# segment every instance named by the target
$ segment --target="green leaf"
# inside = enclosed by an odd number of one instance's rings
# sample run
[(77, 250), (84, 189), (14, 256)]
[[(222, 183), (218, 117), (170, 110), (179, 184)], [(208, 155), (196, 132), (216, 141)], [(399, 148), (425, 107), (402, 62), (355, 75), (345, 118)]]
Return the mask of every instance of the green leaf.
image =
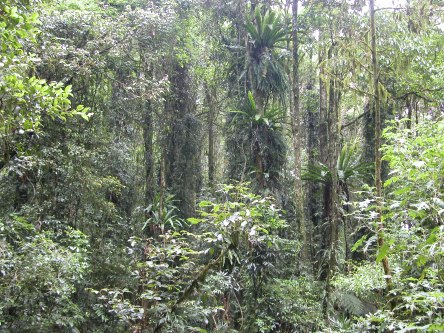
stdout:
[(80, 112), (76, 113), (78, 115), (83, 119), (86, 121), (89, 121), (90, 117), (88, 113), (87, 115), (85, 112)]
[(202, 328), (196, 327), (191, 328), (193, 329), (193, 332), (205, 333), (209, 332), (208, 331)]
[(361, 247), (365, 240), (366, 240), (367, 236), (368, 235), (365, 235), (363, 236), (357, 241), (356, 242), (351, 249), (353, 252), (357, 250), (360, 246)]
[(380, 263), (387, 255), (387, 253), (390, 247), (389, 246), (386, 242), (382, 247), (379, 248), (377, 257), (376, 258), (376, 262)]
[(203, 221), (204, 220), (200, 219), (191, 217), (187, 219), (188, 222), (194, 225), (199, 223)]

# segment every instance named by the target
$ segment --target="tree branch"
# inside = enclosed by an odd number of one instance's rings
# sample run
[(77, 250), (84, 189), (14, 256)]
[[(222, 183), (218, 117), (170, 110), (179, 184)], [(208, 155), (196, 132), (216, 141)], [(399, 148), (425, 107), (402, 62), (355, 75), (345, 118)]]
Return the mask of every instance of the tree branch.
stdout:
[(376, 12), (386, 10), (406, 10), (406, 8), (402, 7), (386, 7), (382, 8), (378, 8), (373, 11)]
[(358, 121), (360, 119), (366, 115), (371, 111), (369, 110), (368, 110), (364, 112), (358, 116), (353, 120), (344, 125), (341, 126), (341, 130), (352, 125)]
[(163, 317), (159, 321), (153, 332), (158, 333), (166, 323), (166, 320), (164, 320), (167, 315), (176, 311), (179, 305), (189, 298), (190, 295), (198, 288), (199, 284), (205, 281), (207, 275), (209, 271), (219, 264), (222, 259), (224, 258), (228, 251), (232, 247), (227, 247), (226, 249), (222, 250), (218, 257), (210, 262), (201, 270), (197, 276), (191, 283), (183, 292), (182, 294), (171, 307), (168, 311), (164, 313)]

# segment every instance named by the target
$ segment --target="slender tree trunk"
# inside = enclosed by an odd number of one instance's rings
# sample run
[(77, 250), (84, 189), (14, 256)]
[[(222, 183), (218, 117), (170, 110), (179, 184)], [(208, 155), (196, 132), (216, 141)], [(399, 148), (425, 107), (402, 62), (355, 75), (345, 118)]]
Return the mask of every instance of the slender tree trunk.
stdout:
[[(370, 0), (369, 6), (370, 8), (370, 21), (371, 43), (371, 53), (373, 77), (374, 102), (375, 126), (375, 178), (377, 214), (378, 213), (376, 224), (377, 222), (377, 236), (379, 249), (384, 246), (384, 227), (382, 219), (382, 161), (380, 147), (381, 149), (381, 113), (379, 87), (379, 68), (377, 60), (376, 43), (375, 15), (374, 0)], [(387, 256), (382, 259), (382, 265), (384, 270), (387, 286), (387, 291), (390, 291), (392, 287), (391, 272)]]
[(209, 117), (208, 146), (208, 176), (209, 186), (212, 187), (214, 186), (215, 171), (214, 152), (214, 116), (213, 111), (210, 111)]
[[(374, 132), (375, 126), (375, 122), (372, 102), (373, 101), (369, 100), (365, 102), (364, 108), (363, 127), (364, 144), (363, 149), (363, 158), (366, 163), (374, 163), (375, 159), (375, 130)], [(370, 186), (374, 185), (374, 175), (369, 174), (364, 177), (364, 182)]]
[[(144, 207), (148, 207), (153, 202), (155, 190), (154, 192), (154, 175), (153, 140), (154, 134), (153, 113), (152, 102), (148, 97), (146, 90), (142, 91), (140, 105), (142, 113), (142, 125), (144, 149), (145, 175)], [(140, 66), (140, 73), (146, 76), (148, 80), (153, 79), (154, 70), (153, 65), (146, 57), (144, 45), (141, 43), (139, 46), (139, 53), (141, 61)], [(151, 212), (147, 212), (148, 215)], [(149, 219), (149, 216), (145, 217)]]
[[(308, 86), (306, 91), (308, 96), (306, 108), (307, 116), (307, 139), (308, 161), (308, 165), (315, 165), (319, 160), (319, 112), (317, 102), (318, 95), (313, 88), (314, 85), (312, 81)], [(306, 195), (307, 213), (307, 217), (306, 221), (308, 234), (307, 240), (310, 248), (310, 260), (313, 264), (312, 266), (313, 272), (315, 269), (315, 260), (317, 248), (315, 239), (313, 239), (313, 228), (319, 229), (321, 222), (319, 216), (319, 212), (322, 208), (319, 198), (320, 187), (318, 183), (308, 181)]]
[[(153, 202), (155, 194), (154, 165), (154, 150), (153, 141), (154, 135), (153, 112), (152, 103), (150, 99), (144, 100), (147, 96), (142, 96), (141, 108), (142, 110), (142, 124), (144, 148), (145, 176), (145, 182), (144, 203), (145, 207), (150, 206)], [(149, 317), (148, 312), (149, 304), (148, 300), (144, 299), (142, 301), (142, 307), (144, 311), (141, 323), (141, 331), (145, 330), (149, 324)], [(143, 55), (145, 50), (141, 49), (140, 53), (144, 63), (142, 65), (149, 79), (153, 78), (153, 70), (152, 65), (147, 62)], [(142, 268), (140, 271), (140, 278), (141, 284), (139, 287), (144, 294), (146, 287), (146, 268)], [(148, 257), (149, 242), (147, 242), (145, 246), (143, 257), (145, 261)], [(150, 236), (155, 236), (156, 226), (151, 225), (148, 230)], [(153, 212), (147, 210), (145, 217), (148, 220)]]
[(304, 260), (308, 260), (309, 254), (307, 241), (306, 228), (304, 216), (304, 199), (301, 176), (301, 154), (302, 147), (300, 100), (300, 94), (299, 90), (300, 86), (299, 69), (299, 47), (298, 24), (298, 0), (293, 0), (292, 5), (292, 20), (293, 60), (292, 102), (291, 122), (293, 138), (294, 173), (294, 193), (296, 218), (299, 228), (299, 237), (302, 243), (302, 250), (301, 255)]
[[(319, 125), (318, 129), (319, 141), (319, 161), (325, 165), (327, 161), (328, 149), (327, 103), (327, 91), (326, 76), (324, 67), (324, 63), (326, 56), (329, 53), (320, 47), (318, 52), (319, 62)], [(324, 254), (328, 251), (327, 237), (326, 233), (327, 231), (324, 223), (327, 217), (325, 213), (328, 200), (328, 184), (326, 184), (323, 189), (323, 200), (321, 205), (322, 217), (322, 221), (318, 225), (314, 225), (314, 230), (315, 240), (318, 242), (319, 246), (316, 252), (315, 271), (319, 271), (321, 273), (320, 278), (325, 281), (325, 275), (323, 269)], [(324, 32), (320, 31), (320, 38), (321, 42), (324, 38)]]
[(213, 188), (214, 184), (215, 172), (215, 166), (214, 143), (214, 125), (216, 113), (215, 93), (214, 89), (210, 88), (205, 81), (205, 87), (206, 98), (208, 105), (208, 183), (210, 188)]
[(154, 196), (154, 170), (153, 147), (153, 128), (152, 105), (150, 100), (144, 102), (143, 115), (143, 133), (144, 147), (145, 169), (145, 206), (147, 207), (153, 202)]
[(412, 102), (410, 96), (407, 96), (406, 99), (406, 104), (408, 113), (407, 116), (407, 129), (411, 130), (412, 118), (412, 113), (413, 115), (412, 108)]
[(159, 210), (160, 218), (163, 219), (164, 202), (165, 198), (166, 186), (166, 179), (165, 181), (166, 175), (166, 155), (163, 151), (161, 155), (160, 166), (160, 177), (159, 181), (160, 185), (159, 200)]
[[(327, 139), (328, 135), (327, 130), (327, 88), (325, 82), (325, 72), (323, 63), (325, 55), (325, 51), (321, 50), (319, 52), (319, 99), (319, 130), (320, 152), (321, 162), (325, 164), (326, 163), (327, 151)], [(321, 37), (323, 33), (320, 33)]]

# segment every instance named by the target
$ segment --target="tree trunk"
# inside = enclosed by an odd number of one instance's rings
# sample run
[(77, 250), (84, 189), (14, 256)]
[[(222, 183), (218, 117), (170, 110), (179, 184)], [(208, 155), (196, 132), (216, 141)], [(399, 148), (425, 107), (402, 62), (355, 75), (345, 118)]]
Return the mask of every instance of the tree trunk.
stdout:
[[(319, 130), (320, 152), (321, 162), (325, 164), (326, 163), (327, 151), (327, 144), (328, 146), (327, 137), (327, 88), (325, 82), (325, 73), (324, 66), (322, 63), (325, 59), (325, 51), (320, 49), (319, 54), (319, 115)], [(323, 33), (320, 31), (320, 38), (322, 38)]]
[(301, 176), (301, 154), (302, 146), (300, 100), (300, 94), (299, 90), (300, 86), (299, 71), (299, 47), (298, 24), (298, 0), (293, 0), (292, 5), (292, 20), (293, 60), (292, 98), (291, 123), (293, 138), (294, 173), (294, 189), (295, 211), (295, 216), (299, 229), (299, 238), (302, 244), (302, 248), (301, 255), (304, 260), (308, 260), (309, 254), (307, 241), (306, 228), (304, 216), (304, 199)]
[(143, 126), (144, 155), (145, 161), (145, 200), (144, 204), (146, 208), (153, 203), (154, 195), (154, 170), (153, 147), (153, 139), (154, 131), (153, 133), (154, 125), (153, 127), (152, 106), (151, 101), (144, 101), (143, 116), (143, 120), (142, 118)]
[(406, 104), (408, 113), (407, 116), (407, 121), (406, 126), (407, 124), (407, 129), (409, 130), (411, 129), (413, 109), (412, 102), (412, 100), (410, 96), (407, 96), (406, 99)]
[(325, 242), (328, 251), (325, 260), (323, 270), (323, 276), (325, 279), (325, 297), (323, 303), (323, 310), (324, 318), (328, 318), (328, 307), (330, 302), (331, 292), (331, 279), (337, 266), (336, 253), (338, 240), (339, 226), (339, 213), (338, 209), (339, 199), (339, 186), (336, 166), (339, 150), (339, 110), (340, 92), (337, 81), (330, 79), (329, 88), (329, 99), (327, 121), (328, 119), (328, 152), (327, 165), (330, 173), (330, 177), (325, 187), (324, 200), (324, 215), (327, 222), (327, 229), (324, 234), (326, 238)]
[(166, 184), (175, 196), (180, 214), (185, 217), (193, 216), (195, 212), (195, 205), (196, 195), (199, 183), (200, 171), (200, 123), (195, 114), (195, 104), (191, 82), (192, 82), (187, 65), (181, 65), (174, 59), (173, 68), (170, 79), (171, 93), (166, 104), (166, 110), (170, 115), (168, 119), (170, 123), (169, 126), (166, 157)]
[(208, 108), (208, 184), (210, 188), (214, 188), (215, 170), (215, 165), (214, 144), (214, 131), (216, 111), (215, 90), (214, 88), (210, 88), (205, 81), (204, 86)]
[[(307, 87), (306, 91), (307, 99), (306, 109), (307, 125), (307, 141), (308, 161), (308, 165), (315, 165), (319, 160), (319, 119), (318, 100), (317, 102), (318, 95), (314, 89), (314, 82), (310, 82)], [(308, 182), (307, 187), (306, 195), (307, 213), (307, 217), (306, 221), (308, 234), (307, 239), (310, 249), (310, 262), (313, 263), (312, 268), (314, 272), (316, 267), (315, 262), (316, 253), (318, 249), (316, 245), (316, 239), (313, 239), (313, 229), (319, 229), (321, 226), (321, 221), (319, 212), (322, 211), (322, 205), (320, 202), (320, 185), (315, 182)], [(316, 74), (312, 73), (313, 77)]]
[[(379, 249), (384, 246), (384, 227), (382, 219), (382, 161), (380, 147), (381, 149), (381, 113), (379, 87), (379, 69), (377, 60), (376, 43), (375, 15), (374, 0), (370, 0), (369, 6), (370, 10), (370, 21), (371, 43), (372, 73), (373, 72), (374, 107), (375, 123), (375, 175), (376, 203), (378, 216), (376, 221), (377, 225), (377, 236)], [(389, 265), (388, 259), (385, 255), (381, 262), (383, 267), (387, 285), (387, 291), (390, 291), (392, 287), (391, 272)]]

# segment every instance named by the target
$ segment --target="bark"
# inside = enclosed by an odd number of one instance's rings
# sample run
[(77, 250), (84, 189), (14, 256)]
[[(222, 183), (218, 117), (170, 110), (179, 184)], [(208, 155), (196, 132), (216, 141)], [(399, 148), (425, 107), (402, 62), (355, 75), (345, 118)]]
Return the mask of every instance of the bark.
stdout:
[[(319, 62), (319, 125), (318, 129), (319, 141), (319, 160), (321, 163), (326, 164), (328, 155), (328, 132), (327, 91), (326, 76), (324, 67), (324, 63), (327, 53), (325, 50), (320, 48), (318, 52)], [(319, 249), (316, 253), (316, 264), (314, 268), (315, 270), (320, 272), (320, 276), (321, 280), (325, 280), (326, 277), (323, 270), (323, 256), (328, 251), (327, 232), (325, 225), (322, 222), (315, 226), (316, 238), (319, 243)], [(329, 195), (328, 184), (326, 184), (323, 190), (322, 211), (322, 220), (325, 221), (326, 217), (326, 208), (328, 205)], [(325, 32), (320, 31), (320, 40), (324, 39)]]
[[(306, 107), (307, 111), (307, 139), (308, 161), (308, 165), (315, 165), (319, 160), (319, 112), (317, 102), (318, 95), (313, 88), (313, 84), (311, 82), (306, 90), (309, 98), (308, 99)], [(315, 260), (317, 249), (315, 245), (316, 240), (313, 237), (313, 228), (319, 229), (321, 225), (321, 221), (319, 212), (322, 210), (322, 204), (320, 203), (319, 196), (320, 187), (318, 183), (308, 181), (306, 195), (307, 213), (307, 217), (306, 221), (308, 234), (307, 239), (310, 249), (310, 260), (313, 264), (312, 269), (316, 269)]]
[(298, 0), (293, 0), (292, 5), (292, 16), (293, 64), (292, 93), (292, 100), (291, 123), (293, 138), (294, 173), (294, 189), (295, 211), (295, 216), (299, 229), (299, 238), (302, 243), (301, 255), (304, 260), (308, 260), (309, 254), (307, 241), (306, 228), (304, 216), (304, 199), (301, 176), (301, 153), (302, 147), (300, 99), (299, 55), (298, 16)]
[(215, 145), (214, 141), (214, 137), (215, 133), (214, 133), (216, 110), (216, 104), (215, 89), (210, 88), (205, 81), (204, 86), (208, 108), (208, 184), (211, 189), (214, 185), (215, 173), (215, 164), (214, 145)]
[(192, 80), (187, 65), (181, 65), (174, 59), (173, 66), (173, 71), (170, 77), (171, 94), (168, 99), (165, 107), (169, 124), (169, 129), (167, 137), (166, 166), (165, 175), (167, 188), (171, 190), (175, 197), (180, 214), (185, 217), (193, 216), (195, 212), (195, 208), (196, 194), (199, 186), (200, 168), (200, 123), (195, 114), (196, 105), (193, 93)]
[(210, 187), (214, 186), (215, 171), (214, 152), (214, 110), (210, 110), (209, 115), (209, 128), (208, 137), (209, 135), (208, 144), (208, 178)]
[(159, 183), (160, 187), (159, 198), (159, 212), (161, 215), (161, 219), (163, 220), (164, 203), (165, 199), (166, 185), (166, 155), (163, 151), (161, 155), (160, 168), (160, 172)]
[(326, 285), (325, 296), (323, 303), (323, 310), (324, 318), (327, 319), (328, 315), (328, 307), (330, 302), (331, 292), (331, 279), (337, 267), (336, 254), (338, 240), (339, 222), (339, 213), (338, 209), (339, 199), (338, 195), (339, 188), (336, 165), (339, 151), (339, 112), (340, 90), (337, 83), (334, 79), (330, 79), (329, 86), (329, 99), (327, 120), (328, 140), (328, 153), (327, 164), (331, 177), (325, 186), (324, 201), (324, 215), (327, 222), (327, 229), (324, 234), (326, 237), (325, 243), (327, 244), (328, 254), (325, 259), (321, 275), (325, 280)]
[[(154, 154), (153, 150), (154, 146), (153, 140), (154, 136), (153, 111), (152, 102), (149, 98), (147, 91), (142, 91), (140, 103), (140, 108), (142, 112), (142, 130), (144, 149), (145, 179), (144, 206), (147, 207), (153, 203), (155, 183), (154, 180)], [(139, 51), (141, 62), (140, 64), (142, 72), (148, 80), (154, 79), (154, 72), (153, 63), (147, 59), (145, 52), (146, 52), (143, 44), (139, 44)]]
[(153, 140), (154, 132), (152, 112), (152, 106), (151, 101), (147, 100), (144, 104), (143, 115), (142, 123), (143, 121), (143, 135), (144, 147), (145, 169), (145, 207), (147, 207), (153, 203), (154, 195), (154, 170), (153, 147)]
[[(370, 10), (370, 21), (371, 43), (371, 54), (373, 78), (374, 104), (373, 102), (375, 118), (375, 174), (376, 202), (378, 215), (376, 220), (377, 226), (377, 236), (379, 249), (384, 246), (384, 227), (382, 219), (382, 161), (380, 147), (381, 149), (381, 135), (382, 137), (381, 128), (381, 113), (379, 87), (379, 68), (377, 59), (376, 40), (375, 15), (374, 0), (370, 0), (369, 6)], [(382, 264), (386, 278), (387, 287), (387, 291), (390, 291), (392, 287), (391, 272), (388, 260), (386, 256), (382, 260)]]
[(260, 140), (259, 136), (261, 135), (261, 129), (259, 125), (254, 125), (254, 130), (253, 128), (254, 134), (253, 133), (254, 139), (253, 148), (253, 154), (255, 162), (256, 172), (256, 180), (260, 190), (262, 190), (266, 188), (264, 173), (264, 167), (263, 158), (261, 152)]
[(408, 113), (407, 116), (407, 129), (409, 130), (411, 129), (413, 109), (411, 98), (412, 97), (408, 96), (406, 98), (406, 104)]
[[(323, 215), (325, 223), (321, 229), (321, 250), (324, 254), (322, 261), (320, 278), (325, 282), (325, 295), (322, 306), (324, 317), (327, 320), (329, 309), (330, 299), (332, 290), (331, 283), (331, 279), (336, 269), (337, 264), (336, 259), (336, 253), (339, 235), (339, 222), (340, 218), (339, 209), (339, 187), (337, 171), (337, 163), (339, 152), (339, 105), (342, 91), (341, 90), (340, 82), (335, 79), (336, 76), (334, 72), (333, 77), (329, 77), (328, 88), (324, 86), (326, 78), (322, 81), (321, 87), (320, 108), (320, 130), (325, 133), (326, 137), (321, 139), (321, 153), (330, 174), (330, 178), (326, 182), (324, 186), (324, 206)], [(332, 59), (335, 53), (335, 44), (332, 39), (331, 45), (326, 53), (327, 60)], [(321, 72), (323, 67), (321, 64)], [(323, 75), (321, 74), (321, 81)]]
[(322, 49), (319, 52), (319, 69), (320, 73), (319, 84), (319, 132), (320, 148), (320, 152), (321, 162), (325, 164), (327, 155), (327, 94), (327, 90), (325, 82), (325, 74), (324, 65), (321, 63), (324, 61), (325, 53)]

